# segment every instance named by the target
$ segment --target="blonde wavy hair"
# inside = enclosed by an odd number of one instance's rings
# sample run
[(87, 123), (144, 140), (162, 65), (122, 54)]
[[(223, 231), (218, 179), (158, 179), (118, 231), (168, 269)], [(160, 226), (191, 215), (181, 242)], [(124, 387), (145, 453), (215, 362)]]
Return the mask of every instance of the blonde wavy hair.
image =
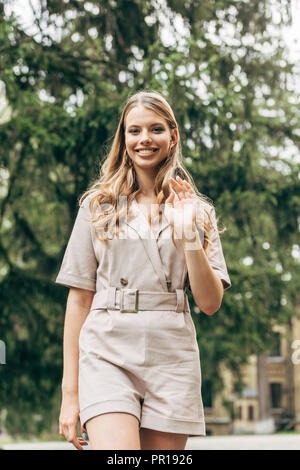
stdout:
[[(126, 150), (125, 141), (125, 129), (126, 117), (131, 109), (140, 105), (156, 113), (167, 122), (170, 130), (178, 129), (178, 125), (171, 107), (163, 95), (155, 91), (142, 90), (134, 94), (129, 98), (122, 111), (117, 130), (109, 152), (100, 168), (99, 176), (82, 195), (79, 200), (79, 206), (87, 196), (91, 195), (89, 206), (92, 217), (90, 221), (94, 223), (97, 238), (101, 241), (107, 241), (108, 237), (99, 235), (101, 233), (113, 232), (117, 235), (124, 219), (128, 214), (132, 201), (141, 193), (133, 163)], [(207, 214), (208, 220), (204, 222), (204, 248), (206, 252), (209, 242), (209, 234), (213, 226), (208, 209), (214, 206), (210, 199), (198, 191), (192, 177), (184, 167), (183, 163), (180, 136), (178, 131), (178, 139), (176, 144), (171, 148), (163, 161), (158, 165), (154, 182), (154, 190), (158, 207), (165, 202), (170, 193), (169, 178), (179, 176), (190, 183), (200, 201), (204, 202), (204, 210)], [(119, 208), (117, 202), (121, 196), (126, 196), (127, 203), (125, 208)], [(174, 228), (172, 234), (172, 239), (175, 246), (174, 235)], [(149, 214), (149, 225), (151, 220)]]

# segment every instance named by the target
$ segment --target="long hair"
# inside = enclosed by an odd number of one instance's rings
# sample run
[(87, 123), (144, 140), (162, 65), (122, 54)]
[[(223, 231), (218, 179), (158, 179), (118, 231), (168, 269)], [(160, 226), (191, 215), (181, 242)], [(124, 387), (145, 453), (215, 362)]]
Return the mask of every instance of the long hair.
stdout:
[[(91, 220), (95, 225), (97, 238), (101, 241), (107, 241), (106, 232), (113, 232), (118, 235), (122, 222), (129, 211), (132, 202), (141, 191), (138, 182), (134, 166), (126, 150), (125, 141), (125, 123), (126, 117), (131, 109), (140, 105), (156, 113), (166, 121), (171, 131), (178, 128), (174, 114), (168, 102), (159, 92), (144, 90), (134, 94), (129, 98), (122, 111), (117, 130), (109, 152), (100, 168), (99, 176), (82, 195), (79, 200), (80, 205), (87, 196), (91, 195), (89, 205), (92, 216)], [(183, 163), (180, 136), (178, 131), (178, 140), (171, 148), (166, 156), (156, 168), (154, 184), (154, 190), (156, 197), (156, 208), (165, 203), (170, 193), (169, 178), (179, 176), (190, 183), (199, 199), (204, 202), (204, 210), (208, 216), (208, 221), (204, 221), (204, 248), (205, 252), (209, 242), (209, 233), (212, 226), (209, 215), (205, 208), (212, 206), (211, 200), (199, 192), (195, 185), (192, 177), (184, 167)], [(120, 209), (118, 202), (121, 196), (126, 196), (127, 206)], [(174, 244), (174, 228), (171, 235)]]

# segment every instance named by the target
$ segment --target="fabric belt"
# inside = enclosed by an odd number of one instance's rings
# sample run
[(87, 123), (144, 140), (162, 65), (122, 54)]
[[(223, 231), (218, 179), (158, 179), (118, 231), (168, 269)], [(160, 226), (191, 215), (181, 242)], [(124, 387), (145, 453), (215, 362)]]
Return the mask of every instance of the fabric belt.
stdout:
[(102, 309), (120, 310), (121, 313), (137, 313), (141, 310), (169, 310), (179, 312), (189, 311), (189, 306), (187, 294), (185, 293), (183, 289), (176, 289), (176, 292), (141, 291), (136, 289), (110, 287), (95, 293), (91, 307), (91, 309)]

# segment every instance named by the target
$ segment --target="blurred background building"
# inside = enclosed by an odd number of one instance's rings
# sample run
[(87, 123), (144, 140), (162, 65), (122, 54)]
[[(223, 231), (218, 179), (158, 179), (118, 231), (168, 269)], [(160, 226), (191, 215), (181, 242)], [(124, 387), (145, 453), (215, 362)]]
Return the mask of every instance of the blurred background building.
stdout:
[[(274, 348), (269, 356), (250, 356), (248, 365), (242, 367), (242, 372), (244, 387), (242, 393), (238, 394), (233, 391), (233, 380), (232, 373), (225, 368), (223, 373), (224, 385), (223, 391), (214, 397), (210, 392), (210, 384), (206, 383), (205, 400), (205, 409), (207, 428), (207, 435), (238, 433), (264, 433), (293, 430), (300, 433), (300, 431), (300, 309), (288, 325), (275, 327), (273, 332), (274, 336)], [(228, 409), (228, 403), (232, 404), (231, 413)]]

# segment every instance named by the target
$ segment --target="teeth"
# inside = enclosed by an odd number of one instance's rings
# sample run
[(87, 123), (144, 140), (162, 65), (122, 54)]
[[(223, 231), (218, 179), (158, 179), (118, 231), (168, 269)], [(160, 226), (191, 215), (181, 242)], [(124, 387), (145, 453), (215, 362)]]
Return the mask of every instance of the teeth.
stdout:
[(158, 149), (153, 149), (151, 150), (138, 150), (139, 153), (144, 154), (148, 154), (152, 153)]

